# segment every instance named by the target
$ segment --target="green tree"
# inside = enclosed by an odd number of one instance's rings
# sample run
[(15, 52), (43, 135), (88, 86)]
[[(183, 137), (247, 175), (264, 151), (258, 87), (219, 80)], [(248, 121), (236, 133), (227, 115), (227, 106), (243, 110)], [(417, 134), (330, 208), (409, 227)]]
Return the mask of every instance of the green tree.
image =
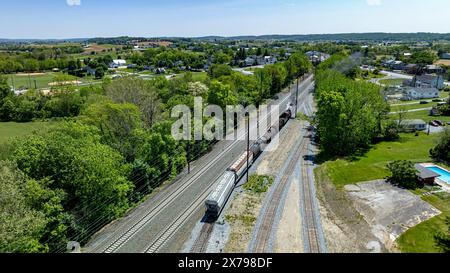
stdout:
[(141, 119), (141, 114), (138, 107), (132, 104), (117, 104), (106, 102), (95, 104), (89, 106), (84, 113), (84, 117), (82, 120), (87, 124), (96, 126), (100, 130), (103, 142), (121, 152), (126, 159), (131, 162), (135, 160), (136, 151), (139, 146), (139, 141), (136, 130), (143, 130), (143, 123)]
[[(125, 162), (124, 158), (116, 151), (110, 147), (101, 143), (97, 128), (70, 122), (62, 125), (48, 132), (34, 135), (24, 139), (17, 140), (14, 144), (15, 150), (12, 157), (17, 163), (19, 168), (27, 175), (36, 180), (48, 180), (48, 188), (55, 191), (63, 192), (66, 197), (62, 202), (64, 210), (71, 217), (62, 217), (60, 213), (55, 216), (65, 218), (70, 224), (64, 232), (55, 238), (52, 232), (48, 235), (56, 241), (51, 250), (65, 248), (66, 241), (59, 238), (66, 237), (83, 243), (105, 223), (122, 215), (129, 208), (128, 196), (132, 190), (132, 184), (128, 179), (130, 168)], [(55, 225), (55, 230), (60, 230), (62, 225)]]
[(21, 172), (17, 168), (12, 162), (0, 161), (0, 252), (5, 253), (28, 253), (45, 252), (48, 250), (40, 242), (42, 236), (48, 221), (43, 212), (37, 210), (32, 207), (32, 201), (27, 190), (27, 184), (32, 182)]
[(444, 160), (442, 161), (450, 162), (450, 129), (447, 128), (442, 135), (437, 146), (430, 151), (432, 157), (436, 160)]
[(144, 80), (137, 78), (123, 78), (111, 82), (105, 85), (106, 94), (114, 103), (130, 103), (138, 106), (143, 116), (145, 123), (150, 127), (158, 121), (161, 111), (160, 89), (155, 86), (155, 82), (144, 81)]
[(223, 76), (228, 76), (232, 74), (232, 69), (229, 65), (219, 64), (214, 64), (209, 68), (208, 75), (213, 79), (217, 79)]
[(221, 109), (226, 109), (227, 104), (228, 105), (235, 105), (237, 102), (237, 98), (232, 89), (230, 85), (226, 84), (224, 84), (216, 80), (215, 80), (211, 82), (211, 84), (209, 90), (208, 102), (219, 106), (223, 108)]
[(417, 171), (415, 168), (413, 163), (409, 161), (395, 161), (388, 164), (387, 167), (391, 173), (390, 177), (388, 177), (388, 181), (393, 184), (405, 188), (410, 189), (414, 189), (418, 187), (418, 182)]

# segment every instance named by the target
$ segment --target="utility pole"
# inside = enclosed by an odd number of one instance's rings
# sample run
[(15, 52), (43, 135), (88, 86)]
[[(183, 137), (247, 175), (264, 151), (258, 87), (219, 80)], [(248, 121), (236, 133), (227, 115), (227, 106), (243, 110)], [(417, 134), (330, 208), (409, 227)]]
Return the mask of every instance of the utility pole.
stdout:
[(247, 167), (246, 180), (248, 184), (249, 178), (249, 162), (250, 144), (250, 117), (249, 112), (246, 113), (247, 129)]
[(299, 88), (299, 79), (297, 79), (297, 83), (296, 96), (296, 105), (295, 103), (296, 107), (295, 112), (295, 116), (297, 119), (298, 109), (298, 104)]
[(190, 142), (188, 139), (187, 146), (187, 154), (188, 170), (188, 174), (192, 173), (191, 172), (190, 159)]
[(15, 85), (14, 79), (14, 75), (12, 73), (11, 77), (13, 88), (13, 89), (14, 94), (16, 90)]

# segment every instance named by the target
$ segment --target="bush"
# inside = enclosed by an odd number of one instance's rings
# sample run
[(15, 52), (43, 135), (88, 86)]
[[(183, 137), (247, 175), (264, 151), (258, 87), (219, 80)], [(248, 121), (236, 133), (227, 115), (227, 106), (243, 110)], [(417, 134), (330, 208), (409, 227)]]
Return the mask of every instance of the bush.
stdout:
[(267, 191), (273, 183), (274, 180), (273, 177), (267, 176), (251, 175), (248, 182), (243, 187), (245, 190), (250, 191), (254, 193), (259, 194), (267, 192)]
[(450, 129), (446, 129), (441, 138), (438, 145), (433, 149), (430, 152), (431, 155), (433, 159), (438, 160), (447, 161), (445, 162), (450, 162)]
[(417, 175), (417, 171), (414, 166), (414, 164), (410, 161), (395, 161), (390, 163), (389, 163), (387, 167), (391, 171), (392, 175), (387, 178), (388, 182), (400, 187), (410, 189), (414, 189), (418, 187), (419, 183)]

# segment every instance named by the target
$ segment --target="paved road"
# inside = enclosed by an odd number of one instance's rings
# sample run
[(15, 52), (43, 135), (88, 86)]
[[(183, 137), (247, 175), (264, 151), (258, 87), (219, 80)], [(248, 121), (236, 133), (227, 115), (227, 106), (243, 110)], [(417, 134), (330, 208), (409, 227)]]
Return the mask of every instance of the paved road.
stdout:
[[(91, 252), (95, 253), (104, 252), (135, 253), (145, 252), (159, 237), (167, 231), (167, 227), (171, 225), (173, 221), (185, 213), (186, 208), (193, 208), (189, 213), (190, 217), (178, 228), (174, 230), (172, 235), (157, 252), (178, 252), (189, 235), (196, 222), (200, 220), (204, 213), (203, 202), (198, 203), (194, 202), (202, 197), (208, 189), (212, 189), (215, 181), (242, 153), (245, 149), (246, 145), (245, 141), (220, 141), (212, 151), (193, 164), (192, 171), (189, 175), (184, 173), (163, 189), (149, 198), (123, 218), (111, 224), (95, 235), (87, 245), (84, 252)], [(291, 94), (295, 87), (294, 84), (289, 91), (281, 94), (279, 100), (273, 102), (280, 105), (280, 109), (287, 108), (292, 98)], [(313, 84), (312, 75), (300, 85), (301, 95), (306, 90), (310, 89)], [(141, 221), (147, 217), (150, 221)], [(257, 130), (253, 126), (250, 130)]]
[[(432, 110), (432, 107), (429, 107), (425, 108), (415, 109), (404, 111), (402, 111), (408, 113), (417, 112), (429, 110)], [(399, 112), (390, 112), (389, 114), (393, 115), (394, 114), (398, 114), (401, 112), (397, 111)]]

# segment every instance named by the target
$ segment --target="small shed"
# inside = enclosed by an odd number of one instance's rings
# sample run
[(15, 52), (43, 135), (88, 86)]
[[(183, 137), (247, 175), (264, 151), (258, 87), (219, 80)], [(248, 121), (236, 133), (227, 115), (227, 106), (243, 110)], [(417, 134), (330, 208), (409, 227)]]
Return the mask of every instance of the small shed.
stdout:
[(429, 184), (431, 185), (435, 184), (435, 179), (441, 176), (434, 172), (430, 170), (429, 170), (420, 164), (416, 164), (415, 167), (418, 172), (417, 171), (417, 175), (420, 181), (425, 184)]

